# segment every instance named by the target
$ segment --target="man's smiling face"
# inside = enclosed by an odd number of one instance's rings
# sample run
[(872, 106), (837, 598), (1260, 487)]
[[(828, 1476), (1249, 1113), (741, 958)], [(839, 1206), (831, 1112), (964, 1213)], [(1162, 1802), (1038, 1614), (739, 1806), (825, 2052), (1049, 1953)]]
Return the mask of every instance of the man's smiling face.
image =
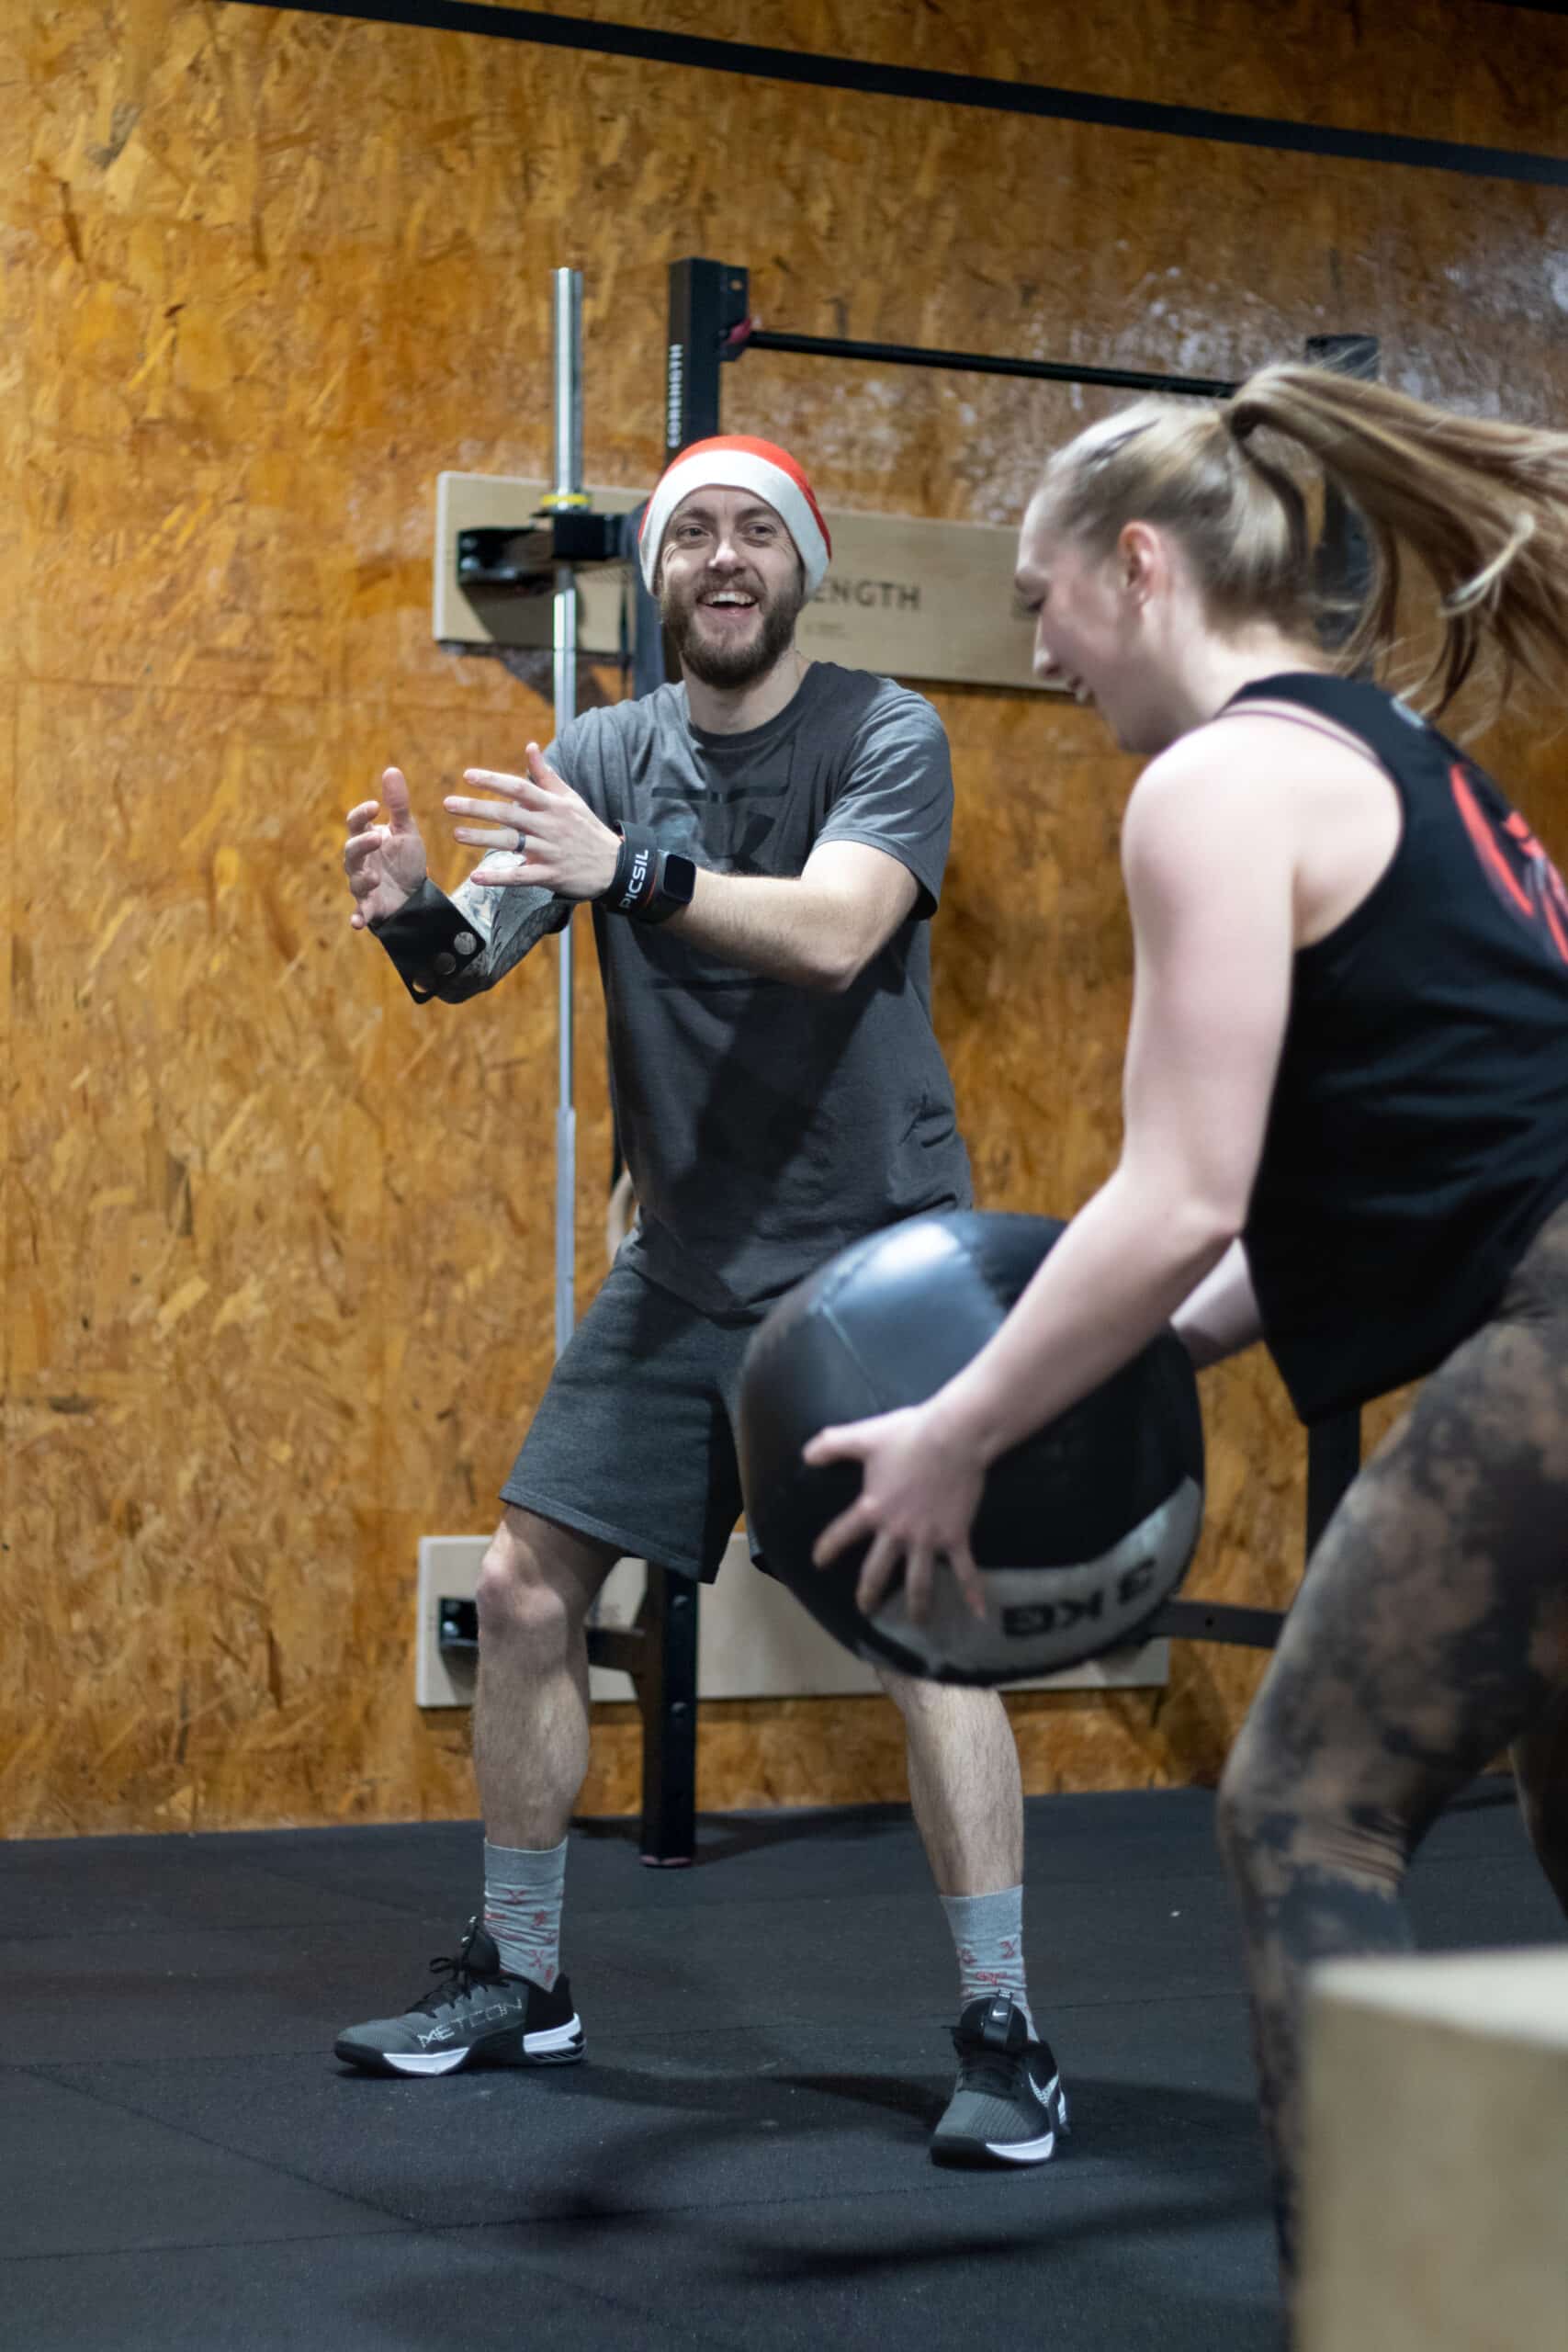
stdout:
[(691, 493), (676, 509), (665, 531), (660, 560), (660, 603), (665, 626), (685, 667), (706, 684), (722, 688), (742, 687), (771, 670), (790, 645), (805, 596), (802, 561), (778, 513), (750, 492), (705, 487)]

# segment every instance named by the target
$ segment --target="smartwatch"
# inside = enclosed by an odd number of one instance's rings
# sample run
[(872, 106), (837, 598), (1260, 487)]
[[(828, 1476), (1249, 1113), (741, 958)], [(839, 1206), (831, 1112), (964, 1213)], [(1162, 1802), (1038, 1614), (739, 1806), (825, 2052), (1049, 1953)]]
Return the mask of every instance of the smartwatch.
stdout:
[(696, 867), (692, 858), (682, 853), (660, 851), (654, 835), (644, 828), (615, 826), (622, 841), (614, 878), (599, 900), (608, 910), (644, 923), (662, 923), (693, 901)]

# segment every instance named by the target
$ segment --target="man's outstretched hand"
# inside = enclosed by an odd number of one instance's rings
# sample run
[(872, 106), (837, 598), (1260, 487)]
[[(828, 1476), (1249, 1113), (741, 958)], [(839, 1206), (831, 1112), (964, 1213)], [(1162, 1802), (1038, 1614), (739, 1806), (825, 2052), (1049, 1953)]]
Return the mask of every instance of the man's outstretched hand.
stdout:
[[(406, 781), (399, 769), (389, 766), (381, 779), (382, 801), (363, 801), (349, 811), (343, 864), (355, 903), (350, 924), (356, 929), (393, 913), (417, 890), (428, 873), (424, 846), (412, 812)], [(383, 803), (389, 814), (386, 824), (375, 822)]]
[(477, 768), (464, 770), (464, 782), (497, 797), (446, 797), (444, 805), (448, 814), (472, 821), (454, 826), (454, 838), (489, 852), (481, 879), (487, 887), (541, 887), (570, 901), (590, 901), (602, 896), (615, 878), (621, 842), (559, 775), (547, 766), (536, 743), (526, 745), (526, 775), (519, 776)]

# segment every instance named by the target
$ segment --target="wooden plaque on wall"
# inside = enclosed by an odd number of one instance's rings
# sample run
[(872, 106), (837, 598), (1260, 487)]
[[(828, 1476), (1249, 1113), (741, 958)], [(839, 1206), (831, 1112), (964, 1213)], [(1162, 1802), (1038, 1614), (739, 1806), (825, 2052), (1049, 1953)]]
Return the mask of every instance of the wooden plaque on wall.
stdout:
[[(1032, 625), (1013, 612), (1010, 590), (1017, 535), (1008, 528), (868, 514), (826, 512), (835, 555), (826, 581), (801, 616), (796, 641), (808, 655), (902, 679), (967, 683), (1037, 691), (1032, 670)], [(448, 472), (438, 476), (432, 635), (453, 650), (494, 646), (546, 650), (551, 643), (551, 599), (468, 593), (457, 581), (457, 534), (469, 528), (523, 528), (550, 487), (546, 481)], [(623, 640), (624, 572), (614, 566), (584, 571), (579, 579), (579, 645), (585, 653), (616, 659)], [(588, 494), (598, 511), (623, 513), (641, 503), (646, 492), (589, 485)]]

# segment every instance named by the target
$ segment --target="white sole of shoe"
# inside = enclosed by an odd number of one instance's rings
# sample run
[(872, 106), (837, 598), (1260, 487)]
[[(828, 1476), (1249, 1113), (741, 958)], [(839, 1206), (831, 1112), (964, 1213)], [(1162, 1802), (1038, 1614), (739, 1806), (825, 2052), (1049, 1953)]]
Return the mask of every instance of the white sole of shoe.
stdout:
[(1032, 2164), (1048, 2160), (1055, 2152), (1056, 2133), (1053, 2131), (1032, 2141), (1009, 2143), (985, 2143), (987, 2154), (999, 2161), (1020, 2164)]
[(581, 2055), (582, 2033), (579, 2018), (575, 2015), (568, 2023), (559, 2027), (525, 2035), (524, 2048), (526, 2056), (544, 2058)]
[(976, 2163), (984, 2156), (1000, 2164), (1031, 2165), (1048, 2161), (1054, 2154), (1058, 2137), (1066, 2136), (1068, 2129), (1067, 2101), (1057, 2075), (1043, 2092), (1035, 2090), (1049, 2112), (1054, 2105), (1055, 2119), (1053, 2128), (1031, 2140), (1004, 2143), (964, 2141), (936, 2143), (932, 2150), (939, 2161)]
[[(580, 2018), (576, 2015), (566, 2024), (524, 2035), (524, 2061), (543, 2064), (571, 2063), (583, 2055), (583, 2041)], [(451, 2051), (379, 2053), (383, 2064), (400, 2075), (419, 2077), (435, 2077), (459, 2070), (473, 2053), (468, 2045)]]

